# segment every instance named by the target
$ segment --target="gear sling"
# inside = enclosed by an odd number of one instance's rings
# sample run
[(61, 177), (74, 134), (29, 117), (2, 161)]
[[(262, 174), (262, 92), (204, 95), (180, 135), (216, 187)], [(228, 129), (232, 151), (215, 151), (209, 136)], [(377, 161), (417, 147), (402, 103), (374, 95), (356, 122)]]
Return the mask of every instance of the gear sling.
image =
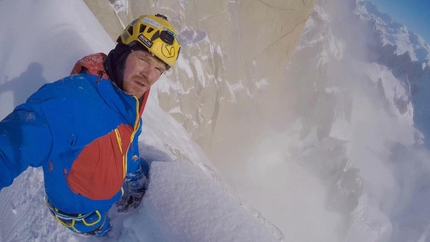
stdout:
[[(102, 229), (108, 220), (107, 216), (102, 216), (98, 210), (85, 214), (69, 214), (64, 212), (54, 207), (46, 198), (45, 200), (46, 204), (49, 209), (51, 213), (60, 224), (72, 230), (77, 233), (85, 235), (97, 235)], [(88, 230), (90, 232), (84, 232)], [(102, 222), (102, 217), (104, 217), (103, 220)], [(82, 231), (84, 227), (84, 231)]]

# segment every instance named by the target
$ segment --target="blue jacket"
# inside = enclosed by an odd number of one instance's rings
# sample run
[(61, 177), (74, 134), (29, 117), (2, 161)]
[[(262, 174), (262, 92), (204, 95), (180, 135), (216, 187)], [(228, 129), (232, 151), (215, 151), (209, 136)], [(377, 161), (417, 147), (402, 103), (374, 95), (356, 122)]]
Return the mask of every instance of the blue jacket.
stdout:
[(10, 185), (16, 177), (29, 167), (42, 167), (44, 172), (44, 179), (47, 197), (51, 204), (60, 210), (67, 213), (88, 213), (98, 210), (105, 213), (122, 196), (125, 178), (127, 174), (133, 174), (140, 163), (137, 139), (141, 131), (141, 117), (149, 92), (146, 93), (140, 103), (136, 97), (127, 94), (110, 81), (104, 73), (97, 71), (100, 75), (96, 74), (94, 68), (103, 71), (102, 65), (105, 55), (100, 53), (91, 58), (91, 66), (87, 68), (84, 60), (81, 73), (72, 75), (56, 82), (44, 85), (23, 104), (16, 107), (13, 112), (0, 122), (0, 189)]

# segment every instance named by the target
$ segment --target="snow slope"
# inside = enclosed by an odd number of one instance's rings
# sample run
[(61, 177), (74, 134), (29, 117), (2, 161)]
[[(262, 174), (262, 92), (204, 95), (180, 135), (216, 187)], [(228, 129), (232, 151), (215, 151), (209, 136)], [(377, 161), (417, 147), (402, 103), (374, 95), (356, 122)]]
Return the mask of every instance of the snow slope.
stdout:
[[(145, 110), (143, 132), (139, 138), (141, 155), (146, 159), (152, 161), (149, 188), (139, 209), (127, 215), (117, 214), (112, 209), (111, 214), (114, 227), (112, 233), (102, 241), (273, 241), (282, 240), (283, 235), (256, 211), (248, 207), (227, 190), (206, 156), (190, 138), (183, 128), (167, 114), (160, 109), (155, 99), (151, 97)], [(44, 0), (29, 3), (22, 0), (2, 0), (0, 4), (0, 32), (2, 37), (0, 43), (0, 119), (4, 118), (17, 105), (23, 102), (28, 96), (44, 83), (54, 81), (68, 74), (76, 61), (84, 55), (101, 51), (107, 53), (114, 45), (83, 2), (71, 0), (60, 1)], [(99, 239), (87, 238), (71, 233), (55, 221), (44, 204), (43, 177), (41, 169), (31, 168), (18, 177), (10, 187), (3, 189), (0, 193), (0, 241), (99, 241)]]

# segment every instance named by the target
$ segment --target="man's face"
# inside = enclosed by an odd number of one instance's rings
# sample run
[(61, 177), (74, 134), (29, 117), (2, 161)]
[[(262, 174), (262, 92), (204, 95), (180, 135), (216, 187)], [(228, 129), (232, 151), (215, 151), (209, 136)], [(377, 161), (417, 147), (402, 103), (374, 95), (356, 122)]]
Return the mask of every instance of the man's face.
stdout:
[(124, 91), (129, 94), (138, 97), (136, 98), (141, 98), (146, 91), (156, 82), (161, 75), (166, 69), (166, 67), (164, 63), (146, 51), (132, 51), (128, 56), (126, 60), (124, 73), (123, 86)]

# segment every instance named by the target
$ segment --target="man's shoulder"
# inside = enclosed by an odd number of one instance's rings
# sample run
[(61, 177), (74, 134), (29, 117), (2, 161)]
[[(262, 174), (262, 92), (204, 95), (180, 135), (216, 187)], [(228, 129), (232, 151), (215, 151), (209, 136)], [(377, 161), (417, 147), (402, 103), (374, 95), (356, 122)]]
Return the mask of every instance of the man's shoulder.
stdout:
[(71, 75), (80, 73), (85, 72), (94, 75), (99, 75), (101, 71), (102, 72), (104, 73), (104, 68), (103, 63), (107, 56), (106, 54), (100, 52), (94, 54), (88, 55), (77, 61), (73, 68), (71, 72)]
[(72, 75), (68, 76), (56, 81), (51, 83), (47, 83), (40, 88), (35, 94), (49, 96), (62, 96), (62, 97), (74, 95), (93, 89), (91, 82), (95, 82), (96, 77), (86, 73), (79, 73), (81, 74)]

